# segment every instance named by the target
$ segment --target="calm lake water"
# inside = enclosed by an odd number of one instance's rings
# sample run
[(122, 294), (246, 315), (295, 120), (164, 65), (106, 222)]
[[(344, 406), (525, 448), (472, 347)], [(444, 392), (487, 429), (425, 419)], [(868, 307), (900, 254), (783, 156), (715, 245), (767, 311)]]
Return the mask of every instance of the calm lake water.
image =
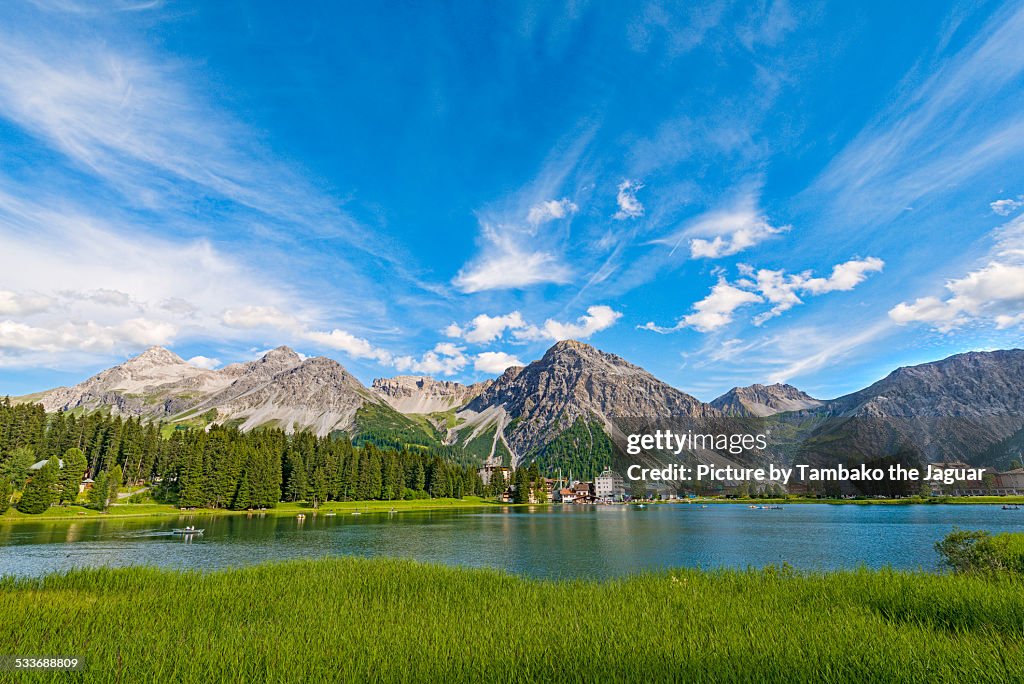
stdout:
[[(401, 557), (434, 563), (497, 568), (538, 577), (609, 577), (668, 567), (742, 567), (786, 563), (801, 569), (817, 570), (863, 566), (932, 570), (938, 566), (933, 544), (954, 528), (1024, 531), (1024, 510), (1005, 511), (996, 506), (970, 505), (790, 505), (781, 510), (751, 510), (745, 505), (679, 505), (591, 507), (573, 506), (531, 509), (494, 509), (325, 516), (309, 514), (304, 521), (282, 516), (186, 517), (176, 520), (109, 519), (67, 522), (0, 524), (0, 575), (35, 576), (82, 566), (150, 565), (174, 568), (215, 569), (283, 559), (344, 555)], [(188, 540), (170, 534), (171, 529), (188, 523), (205, 528), (205, 535)]]

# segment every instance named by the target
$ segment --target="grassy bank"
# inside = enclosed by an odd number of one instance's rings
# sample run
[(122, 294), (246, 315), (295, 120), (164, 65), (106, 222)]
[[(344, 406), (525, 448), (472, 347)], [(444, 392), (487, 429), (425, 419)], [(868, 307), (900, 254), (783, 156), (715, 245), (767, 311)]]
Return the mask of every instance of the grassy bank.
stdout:
[[(406, 561), (343, 558), (275, 564), (204, 574), (146, 569), (84, 570), (38, 580), (0, 579), (0, 639), (4, 652), (26, 656), (76, 655), (88, 658), (88, 671), (74, 674), (72, 681), (525, 681), (1024, 681), (1024, 585), (1020, 580), (876, 571), (797, 575), (783, 571), (680, 571), (607, 582), (554, 582), (531, 580), (492, 571), (425, 566)], [(53, 675), (0, 674), (5, 681), (52, 681)]]
[[(0, 516), (0, 522), (41, 521), (67, 521), (87, 519), (122, 518), (176, 518), (183, 515), (196, 516), (248, 516), (250, 511), (234, 511), (226, 509), (214, 509), (198, 508), (186, 510), (167, 504), (144, 503), (140, 504), (118, 504), (110, 506), (107, 512), (103, 513), (79, 505), (53, 506), (43, 513), (29, 515), (12, 508)], [(313, 513), (324, 514), (329, 512), (348, 513), (357, 511), (363, 513), (457, 509), (500, 506), (510, 505), (476, 497), (468, 497), (461, 499), (430, 499), (386, 501), (325, 502), (314, 510), (310, 504), (287, 502), (261, 512), (267, 515), (292, 516), (302, 513), (309, 515)]]

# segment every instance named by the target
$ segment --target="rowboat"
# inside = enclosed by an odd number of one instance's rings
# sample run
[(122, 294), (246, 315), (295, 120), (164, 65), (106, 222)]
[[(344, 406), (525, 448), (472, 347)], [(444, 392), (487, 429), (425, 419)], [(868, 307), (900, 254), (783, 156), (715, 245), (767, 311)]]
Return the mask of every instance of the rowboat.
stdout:
[(189, 526), (191, 527), (180, 528), (176, 528), (172, 530), (172, 534), (181, 535), (202, 535), (204, 531), (204, 528), (196, 528)]

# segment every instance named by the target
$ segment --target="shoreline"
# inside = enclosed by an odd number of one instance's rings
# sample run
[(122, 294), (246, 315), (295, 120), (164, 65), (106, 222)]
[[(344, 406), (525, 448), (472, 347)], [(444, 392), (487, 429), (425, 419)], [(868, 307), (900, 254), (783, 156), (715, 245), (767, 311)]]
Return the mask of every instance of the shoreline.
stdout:
[(245, 517), (257, 515), (283, 516), (312, 515), (334, 512), (339, 513), (343, 512), (365, 514), (400, 512), (417, 512), (502, 507), (521, 507), (546, 504), (522, 504), (500, 503), (472, 497), (464, 499), (436, 499), (424, 500), (327, 502), (314, 509), (309, 503), (283, 502), (274, 508), (259, 510), (201, 509), (180, 509), (168, 504), (115, 504), (110, 507), (115, 510), (103, 513), (80, 506), (53, 507), (50, 511), (36, 515), (21, 513), (12, 508), (0, 516), (0, 524), (30, 522), (73, 522), (114, 519), (176, 518), (187, 517)]
[[(89, 520), (200, 517), (206, 518), (215, 517), (266, 515), (278, 516), (313, 515), (332, 513), (368, 514), (458, 510), (469, 509), (549, 507), (562, 504), (551, 503), (519, 504), (501, 502), (474, 497), (462, 499), (433, 499), (419, 500), (326, 502), (315, 508), (304, 502), (283, 502), (274, 508), (258, 510), (202, 509), (179, 509), (170, 504), (114, 504), (108, 512), (102, 513), (79, 505), (55, 507), (45, 513), (32, 515), (19, 512), (13, 507), (0, 516), (0, 524), (15, 524), (25, 522), (67, 522)], [(669, 501), (623, 502), (612, 504), (587, 504), (592, 505), (635, 506), (641, 503), (646, 506), (660, 505), (736, 505), (740, 506), (765, 505), (852, 505), (856, 506), (1009, 505), (1024, 505), (1024, 496), (988, 497), (940, 497), (929, 499), (908, 498), (904, 499), (760, 499), (739, 499), (703, 498)]]

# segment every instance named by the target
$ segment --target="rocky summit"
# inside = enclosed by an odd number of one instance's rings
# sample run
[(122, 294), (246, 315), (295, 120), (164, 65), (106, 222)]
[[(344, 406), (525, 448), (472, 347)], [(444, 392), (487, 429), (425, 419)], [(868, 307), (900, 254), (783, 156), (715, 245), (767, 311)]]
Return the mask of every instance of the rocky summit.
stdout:
[(745, 417), (765, 417), (783, 412), (805, 410), (822, 406), (823, 402), (812, 397), (792, 385), (779, 383), (770, 385), (755, 384), (745, 387), (734, 387), (726, 393), (712, 401), (711, 405), (730, 416)]
[(614, 419), (631, 417), (708, 416), (718, 414), (717, 410), (692, 396), (670, 386), (643, 369), (621, 358), (577, 341), (561, 341), (551, 347), (542, 358), (522, 368), (509, 369), (458, 414), (469, 428), (489, 420), (496, 422), (513, 454), (522, 455), (534, 450), (580, 418), (597, 420), (611, 435), (615, 433)]

